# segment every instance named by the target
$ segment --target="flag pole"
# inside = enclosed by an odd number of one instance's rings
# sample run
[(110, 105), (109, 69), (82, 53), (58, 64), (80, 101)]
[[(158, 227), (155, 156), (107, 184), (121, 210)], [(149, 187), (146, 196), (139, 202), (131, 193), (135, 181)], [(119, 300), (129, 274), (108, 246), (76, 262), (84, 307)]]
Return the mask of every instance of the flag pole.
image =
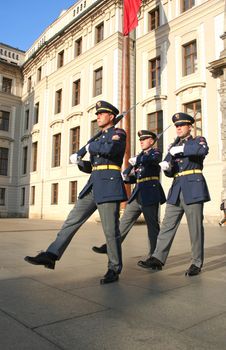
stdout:
[[(121, 91), (121, 109), (122, 111), (130, 109), (130, 40), (129, 35), (122, 35), (122, 68)], [(123, 162), (123, 170), (128, 167), (129, 164), (128, 161), (131, 156), (131, 131), (130, 124), (131, 126), (130, 119), (130, 112), (122, 119), (122, 126), (125, 131), (127, 135), (126, 148), (125, 154)], [(131, 185), (125, 184), (126, 188), (127, 196), (129, 197), (131, 193)], [(122, 205), (122, 209), (125, 209), (126, 204), (125, 201)]]

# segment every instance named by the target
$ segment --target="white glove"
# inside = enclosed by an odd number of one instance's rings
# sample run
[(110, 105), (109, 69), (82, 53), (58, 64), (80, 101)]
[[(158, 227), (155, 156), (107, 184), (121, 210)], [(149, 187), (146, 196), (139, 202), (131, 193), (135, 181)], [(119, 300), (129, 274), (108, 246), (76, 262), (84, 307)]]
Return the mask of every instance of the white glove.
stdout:
[(89, 148), (90, 144), (87, 144), (85, 147), (86, 151), (89, 152)]
[(135, 156), (130, 158), (129, 158), (128, 162), (133, 166), (136, 164), (137, 157)]
[(159, 163), (159, 165), (163, 171), (170, 171), (171, 169), (171, 164), (170, 163), (166, 161), (163, 161)]
[(129, 180), (128, 179), (128, 175), (124, 174), (123, 173), (122, 171), (121, 174), (123, 181)]
[(70, 156), (70, 160), (72, 164), (78, 164), (79, 162), (78, 155), (79, 154), (75, 153)]
[(170, 149), (170, 151), (169, 151), (172, 156), (177, 155), (175, 154), (183, 153), (184, 151), (184, 145), (180, 146), (175, 146)]

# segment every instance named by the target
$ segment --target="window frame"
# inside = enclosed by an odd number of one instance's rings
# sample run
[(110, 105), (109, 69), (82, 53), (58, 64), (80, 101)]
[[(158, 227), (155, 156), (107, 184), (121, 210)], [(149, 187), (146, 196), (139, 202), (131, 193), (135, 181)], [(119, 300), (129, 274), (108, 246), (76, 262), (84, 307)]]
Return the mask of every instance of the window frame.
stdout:
[(95, 44), (97, 44), (102, 41), (104, 40), (104, 21), (100, 23), (95, 27)]
[(55, 114), (57, 114), (61, 113), (62, 109), (62, 89), (63, 88), (59, 89), (55, 92)]
[(31, 194), (30, 192), (31, 198), (30, 205), (35, 205), (35, 186), (33, 186), (35, 185), (31, 186)]
[(1, 131), (5, 131), (7, 132), (9, 131), (10, 119), (10, 112), (2, 110), (0, 110), (0, 129)]
[[(148, 31), (150, 32), (157, 29), (160, 25), (160, 10), (158, 5), (157, 7), (156, 7), (150, 11), (148, 13)], [(152, 27), (152, 25), (154, 21), (154, 25)]]
[(35, 102), (34, 109), (34, 124), (37, 124), (39, 121), (39, 112), (40, 104), (38, 101), (36, 104)]
[[(195, 0), (181, 0), (181, 11), (182, 13), (187, 11), (193, 7), (195, 6)], [(186, 7), (186, 2), (188, 3)]]
[(38, 153), (38, 141), (34, 142), (32, 144), (32, 172), (38, 171), (37, 170), (37, 161), (38, 157), (37, 159)]
[[(0, 147), (0, 176), (8, 176), (8, 170), (9, 154), (9, 148), (5, 147)], [(5, 154), (1, 154), (3, 153), (5, 152)]]
[(69, 186), (69, 204), (75, 204), (77, 202), (78, 188), (78, 182), (74, 180), (75, 181), (70, 181)]
[(61, 163), (61, 133), (60, 133), (53, 135), (53, 148), (52, 163), (52, 168), (59, 167)]
[[(196, 39), (187, 43), (182, 46), (183, 54), (183, 76), (187, 76), (191, 74), (194, 74), (197, 70), (197, 43)], [(190, 52), (186, 54), (186, 50), (191, 47), (191, 51)], [(190, 65), (188, 65), (188, 61), (190, 57)], [(195, 47), (195, 50), (192, 49)], [(191, 69), (190, 73), (189, 70), (189, 69)]]
[(39, 68), (38, 66), (37, 73), (37, 82), (41, 81), (42, 77), (42, 66), (40, 66)]
[(13, 79), (6, 77), (3, 76), (2, 81), (2, 92), (9, 94), (12, 94)]
[[(93, 97), (95, 97), (102, 94), (103, 88), (103, 68), (102, 66), (94, 70), (93, 87)], [(98, 76), (99, 72), (100, 74), (101, 73), (99, 78)], [(99, 85), (101, 86), (98, 86)]]
[[(150, 113), (147, 114), (147, 129), (153, 132), (157, 135), (162, 133), (163, 131), (163, 110), (157, 110), (157, 111)], [(164, 148), (163, 137), (161, 137), (157, 142), (156, 140), (155, 146), (159, 148), (162, 153), (163, 153)], [(155, 121), (154, 119), (155, 128), (151, 127), (151, 117), (154, 117)]]
[(58, 205), (58, 201), (59, 189), (59, 183), (52, 183), (51, 188), (51, 205)]
[(80, 126), (76, 126), (76, 127), (70, 129), (70, 154), (77, 153), (80, 148)]
[[(194, 137), (203, 135), (202, 134), (203, 125), (202, 110), (202, 103), (201, 99), (197, 99), (199, 100), (195, 100), (185, 103), (183, 106), (185, 114), (186, 113), (192, 116), (195, 120), (194, 125), (193, 123), (192, 133)], [(189, 105), (192, 105), (192, 108), (190, 108), (193, 112), (188, 111)], [(200, 123), (201, 125), (199, 128), (196, 123)], [(198, 104), (200, 104), (200, 109), (197, 108)], [(201, 115), (197, 117), (197, 114)], [(200, 132), (197, 131), (200, 130)]]
[(58, 52), (57, 59), (57, 67), (58, 69), (64, 66), (64, 50), (60, 50), (62, 51)]
[(5, 206), (6, 204), (6, 188), (2, 187), (0, 187), (0, 206)]
[(83, 40), (82, 36), (76, 40), (75, 41), (75, 58), (81, 55), (82, 53), (82, 44)]
[(76, 106), (80, 104), (81, 90), (81, 79), (78, 79), (73, 82), (72, 95), (72, 107)]
[(149, 89), (155, 88), (159, 88), (161, 85), (161, 56), (159, 55), (154, 58), (149, 60), (148, 63), (148, 67), (149, 85)]

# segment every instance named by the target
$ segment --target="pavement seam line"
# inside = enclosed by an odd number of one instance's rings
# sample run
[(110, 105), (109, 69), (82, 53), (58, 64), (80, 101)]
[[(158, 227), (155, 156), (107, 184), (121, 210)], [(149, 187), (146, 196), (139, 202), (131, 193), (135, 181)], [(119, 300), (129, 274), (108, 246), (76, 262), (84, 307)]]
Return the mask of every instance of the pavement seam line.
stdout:
[(21, 321), (6, 311), (0, 308), (0, 311), (5, 315), (11, 319), (12, 319), (20, 325), (34, 333), (40, 337), (46, 340), (50, 343), (55, 346), (60, 350), (64, 350), (64, 348), (60, 347), (55, 343), (47, 338), (41, 334), (37, 333), (35, 330), (35, 328), (30, 327), (26, 324)]

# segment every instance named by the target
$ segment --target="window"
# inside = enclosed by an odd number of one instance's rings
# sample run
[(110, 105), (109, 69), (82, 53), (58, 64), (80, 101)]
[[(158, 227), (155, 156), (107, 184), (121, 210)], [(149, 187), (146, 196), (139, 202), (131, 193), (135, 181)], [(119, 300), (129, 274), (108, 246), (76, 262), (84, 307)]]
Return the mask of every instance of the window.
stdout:
[(191, 8), (195, 5), (195, 0), (181, 0), (181, 4), (182, 12), (184, 12)]
[(6, 111), (0, 110), (0, 130), (7, 131), (9, 130), (9, 119), (10, 113)]
[(70, 130), (71, 142), (71, 147), (70, 152), (71, 154), (75, 153), (79, 150), (80, 142), (80, 127), (75, 127)]
[(98, 95), (102, 94), (102, 77), (103, 69), (102, 67), (94, 71), (94, 97)]
[(28, 77), (27, 84), (27, 92), (30, 92), (31, 90), (31, 77), (32, 76)]
[(96, 25), (95, 32), (95, 43), (98, 43), (104, 39), (104, 24), (103, 22), (101, 23), (97, 26)]
[(20, 205), (23, 206), (25, 205), (25, 187), (22, 187), (21, 190), (21, 201)]
[(59, 68), (63, 66), (64, 64), (64, 50), (62, 50), (62, 51), (58, 53), (57, 60), (57, 68)]
[(8, 170), (8, 157), (9, 149), (7, 148), (0, 147), (0, 175), (7, 176)]
[(58, 89), (60, 90), (56, 91), (55, 98), (55, 114), (57, 114), (61, 112), (62, 98), (62, 89)]
[(149, 88), (159, 87), (161, 84), (161, 70), (160, 61), (160, 57), (156, 57), (156, 58), (149, 61)]
[(53, 136), (53, 161), (52, 166), (55, 167), (60, 166), (61, 147), (61, 134), (57, 134)]
[(81, 37), (75, 41), (75, 57), (76, 57), (82, 54), (82, 37)]
[(32, 171), (36, 171), (37, 169), (37, 158), (38, 146), (38, 142), (34, 142), (32, 145)]
[(51, 204), (56, 204), (54, 205), (58, 204), (58, 183), (53, 183), (52, 186), (52, 193), (51, 200)]
[(31, 196), (30, 205), (34, 205), (35, 203), (35, 186), (31, 186)]
[(34, 112), (34, 124), (37, 124), (39, 120), (39, 103), (38, 101), (35, 105)]
[(42, 67), (39, 67), (37, 70), (37, 81), (38, 83), (41, 79), (42, 75)]
[[(162, 133), (163, 131), (163, 112), (162, 110), (152, 113), (148, 114), (147, 117), (147, 129), (153, 132), (157, 135)], [(163, 151), (163, 137), (160, 137), (157, 143), (156, 144), (162, 153)]]
[(92, 137), (101, 130), (99, 128), (96, 120), (95, 120), (91, 122), (91, 137)]
[(184, 104), (184, 111), (188, 114), (194, 117), (195, 121), (195, 122), (193, 125), (193, 135), (194, 137), (200, 135), (202, 135), (202, 115), (201, 104), (201, 100), (197, 100), (186, 104)]
[(6, 194), (5, 188), (0, 188), (0, 206), (5, 206), (5, 192)]
[(24, 129), (27, 130), (29, 129), (29, 109), (25, 111), (25, 120)]
[(158, 7), (154, 9), (148, 13), (148, 20), (149, 26), (148, 30), (151, 31), (158, 28), (159, 26), (159, 7)]
[(194, 73), (197, 69), (197, 54), (196, 41), (193, 41), (183, 46), (183, 65), (184, 69), (183, 70), (184, 76)]
[(4, 92), (10, 94), (11, 94), (12, 86), (12, 79), (7, 78), (3, 77), (2, 84), (2, 92)]
[(27, 172), (27, 163), (28, 147), (26, 146), (24, 147), (23, 148), (23, 154), (22, 169), (22, 174), (26, 174)]
[(69, 189), (70, 191), (69, 204), (73, 204), (76, 203), (77, 199), (77, 181), (70, 181), (70, 189)]
[(80, 79), (74, 82), (73, 83), (73, 91), (72, 102), (72, 106), (74, 106), (80, 104)]

